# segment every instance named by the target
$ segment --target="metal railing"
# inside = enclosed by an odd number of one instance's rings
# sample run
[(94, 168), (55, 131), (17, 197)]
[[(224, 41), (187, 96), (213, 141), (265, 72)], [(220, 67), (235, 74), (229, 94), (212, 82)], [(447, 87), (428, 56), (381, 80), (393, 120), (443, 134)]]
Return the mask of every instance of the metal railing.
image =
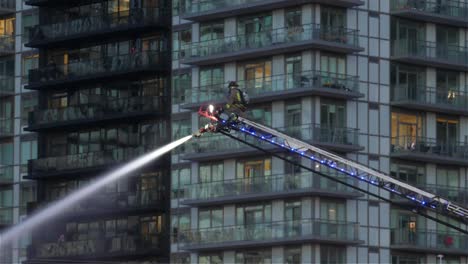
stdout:
[(0, 8), (6, 9), (10, 9), (15, 10), (16, 8), (16, 0), (0, 0)]
[[(318, 191), (322, 190), (332, 192), (352, 192), (351, 188), (327, 179), (310, 172), (293, 174), (284, 174), (269, 176), (263, 176), (248, 178), (242, 178), (220, 181), (192, 184), (185, 187), (183, 199), (194, 200), (207, 200), (215, 198), (228, 197), (237, 197), (238, 195), (255, 194), (281, 193), (285, 193), (293, 191)], [(328, 174), (332, 174), (337, 178), (350, 184), (354, 183), (353, 179), (341, 176), (334, 172), (325, 172)]]
[(222, 243), (245, 242), (253, 242), (264, 243), (269, 241), (289, 239), (294, 240), (299, 240), (302, 238), (324, 239), (343, 240), (353, 242), (358, 241), (358, 223), (336, 221), (320, 219), (300, 219), (302, 220), (272, 222), (247, 225), (240, 225), (184, 230), (180, 231), (177, 235), (179, 243), (185, 244), (185, 246), (201, 246), (212, 245), (215, 247), (222, 246)]
[(415, 10), (432, 14), (445, 16), (452, 17), (459, 19), (467, 20), (468, 14), (468, 4), (460, 1), (449, 0), (445, 0), (440, 2), (427, 0), (391, 0), (391, 7), (392, 11)]
[(110, 14), (100, 10), (95, 10), (97, 14), (84, 17), (73, 19), (59, 23), (43, 25), (37, 25), (31, 28), (27, 29), (29, 32), (29, 40), (33, 42), (35, 41), (52, 40), (58, 38), (73, 37), (71, 36), (82, 34), (91, 34), (106, 30), (115, 30), (162, 23), (167, 18), (169, 14), (166, 9), (156, 8), (138, 8), (112, 13)]
[(112, 116), (151, 111), (155, 113), (164, 111), (164, 98), (156, 96), (139, 96), (137, 97), (121, 98), (117, 99), (107, 100), (104, 98), (100, 101), (93, 103), (70, 106), (70, 107), (41, 110), (37, 110), (29, 113), (29, 126), (49, 124), (55, 124), (58, 122), (63, 122), (81, 120), (89, 121)]
[(245, 50), (269, 47), (273, 47), (274, 45), (291, 43), (292, 44), (299, 43), (303, 41), (310, 41), (315, 40), (347, 45), (359, 48), (358, 31), (344, 28), (327, 28), (317, 24), (307, 24), (298, 27), (273, 29), (250, 34), (233, 36), (193, 43), (187, 47), (183, 47), (183, 51), (181, 57), (187, 59), (187, 58), (200, 57), (236, 52)]
[(412, 102), (424, 104), (437, 105), (444, 107), (454, 107), (463, 110), (468, 110), (468, 94), (462, 91), (451, 89), (443, 89), (431, 88), (416, 86), (401, 85), (397, 85), (392, 87), (392, 101), (397, 102)]
[(468, 251), (468, 236), (457, 233), (441, 232), (430, 230), (422, 229), (414, 230), (406, 229), (400, 228), (402, 229), (391, 229), (391, 245), (402, 246), (409, 246), (441, 250), (453, 250)]
[(468, 160), (468, 143), (454, 142), (441, 142), (434, 139), (421, 137), (405, 136), (401, 136), (392, 138), (392, 143), (391, 152), (396, 154), (403, 153), (416, 153), (421, 154), (455, 158)]
[(412, 41), (404, 39), (399, 40), (393, 40), (392, 51), (392, 56), (401, 57), (417, 57), (422, 59), (435, 60), (439, 60), (443, 62), (449, 63), (456, 64), (468, 65), (468, 48), (460, 46), (453, 45), (439, 44), (435, 42), (423, 41)]
[[(359, 81), (357, 76), (348, 75), (328, 72), (314, 71), (304, 71), (299, 73), (275, 75), (251, 80), (242, 80), (237, 82), (243, 90), (244, 88), (250, 96), (260, 96), (265, 93), (273, 92), (286, 91), (298, 89), (330, 89), (330, 92), (337, 91), (359, 93)], [(199, 103), (214, 100), (220, 100), (226, 97), (227, 88), (227, 83), (220, 83), (207, 86), (196, 87), (192, 89), (188, 89), (185, 96), (186, 100), (191, 103)]]
[[(304, 124), (304, 125), (274, 128), (296, 138), (309, 142), (328, 144), (336, 144), (354, 146), (359, 146), (358, 138), (360, 130), (352, 128), (334, 127), (329, 127), (318, 124)], [(245, 144), (222, 135), (207, 135), (207, 136), (187, 145), (186, 149), (188, 153), (205, 153), (220, 151), (237, 150), (246, 148)], [(257, 146), (269, 146), (267, 143), (253, 139), (250, 137), (243, 135), (239, 135), (244, 140)]]
[(47, 173), (62, 171), (90, 168), (109, 165), (129, 160), (143, 154), (152, 149), (152, 146), (141, 146), (139, 147), (117, 148), (111, 150), (107, 150), (95, 152), (82, 153), (80, 154), (55, 157), (51, 157), (33, 160), (29, 160), (28, 169), (30, 174)]
[(104, 57), (89, 60), (85, 60), (58, 65), (50, 64), (44, 67), (30, 70), (29, 75), (29, 84), (37, 84), (65, 80), (71, 78), (82, 77), (90, 77), (99, 74), (136, 70), (142, 68), (160, 67), (166, 62), (166, 53), (157, 51), (143, 51), (129, 54)]
[(126, 234), (109, 236), (104, 233), (96, 233), (93, 238), (41, 244), (36, 247), (36, 257), (45, 258), (51, 258), (77, 256), (90, 256), (88, 255), (99, 256), (121, 254), (135, 253), (147, 250), (161, 249), (163, 245), (159, 235), (150, 235), (146, 236)]

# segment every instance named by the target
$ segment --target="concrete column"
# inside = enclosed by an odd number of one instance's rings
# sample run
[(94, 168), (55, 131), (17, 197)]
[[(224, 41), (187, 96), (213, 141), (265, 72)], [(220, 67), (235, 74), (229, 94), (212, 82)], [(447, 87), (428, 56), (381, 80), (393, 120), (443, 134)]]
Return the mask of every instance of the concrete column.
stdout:
[(283, 174), (284, 172), (285, 162), (282, 160), (278, 158), (274, 157), (272, 157), (272, 175), (276, 175)]
[(191, 228), (193, 229), (197, 229), (198, 227), (198, 208), (190, 208), (191, 216)]
[(428, 164), (430, 163), (426, 164), (426, 175), (425, 179), (427, 184), (436, 184), (437, 180), (437, 174), (436, 165), (434, 164)]
[(224, 251), (223, 254), (223, 262), (226, 263), (235, 263), (235, 251)]
[(223, 219), (224, 226), (232, 226), (236, 224), (235, 222), (236, 218), (236, 210), (235, 205), (226, 205), (228, 206), (224, 206), (224, 221)]
[(272, 75), (280, 75), (285, 74), (285, 56), (283, 55), (273, 56), (272, 67)]
[(309, 97), (303, 97), (301, 100), (301, 105), (303, 114), (301, 116), (301, 120), (302, 124), (307, 124), (314, 123), (315, 119), (314, 113), (315, 111), (314, 107), (313, 98)]
[(272, 222), (279, 221), (283, 221), (284, 219), (284, 201), (282, 200), (276, 200), (272, 202)]
[(311, 245), (309, 245), (305, 244), (307, 245), (302, 245), (301, 252), (301, 263), (303, 264), (318, 263), (320, 262), (312, 262), (313, 258), (313, 253), (314, 247)]
[(301, 202), (301, 210), (302, 218), (305, 219), (314, 218), (313, 199), (308, 197), (309, 198), (303, 198)]
[(224, 66), (224, 78), (225, 82), (227, 82), (237, 80), (236, 65), (235, 61), (230, 63), (226, 63)]
[(431, 23), (427, 23), (426, 26), (426, 41), (432, 42), (436, 42), (436, 25)]
[(191, 163), (191, 182), (194, 183), (198, 183), (199, 179), (199, 166), (198, 162), (195, 162)]
[(285, 9), (277, 9), (273, 11), (272, 16), (272, 25), (273, 29), (283, 28), (285, 27), (284, 10)]
[(302, 71), (307, 72), (305, 71), (310, 71), (315, 69), (314, 64), (315, 63), (314, 58), (314, 53), (311, 51), (303, 51), (302, 54), (302, 63), (301, 68), (302, 66)]
[(430, 139), (435, 139), (436, 137), (436, 114), (427, 112), (426, 115), (426, 132), (425, 136)]
[(313, 7), (311, 4), (307, 4), (302, 6), (302, 17), (301, 15), (302, 23), (303, 25), (310, 24), (314, 22), (314, 18)]
[(200, 29), (200, 25), (199, 23), (196, 23), (192, 24), (192, 42), (199, 42), (200, 38), (200, 34), (199, 29)]
[(224, 33), (225, 37), (236, 36), (237, 34), (237, 29), (236, 25), (237, 25), (235, 17), (229, 17), (231, 18), (226, 18), (224, 22)]
[(284, 101), (276, 101), (272, 103), (272, 126), (277, 128), (280, 127), (284, 127)]

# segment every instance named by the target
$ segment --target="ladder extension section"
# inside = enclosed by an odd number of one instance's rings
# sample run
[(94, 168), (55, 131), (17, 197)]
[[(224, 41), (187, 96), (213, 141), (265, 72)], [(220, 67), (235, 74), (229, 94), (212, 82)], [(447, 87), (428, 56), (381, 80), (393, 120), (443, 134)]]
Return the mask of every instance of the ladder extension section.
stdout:
[(468, 222), (468, 209), (453, 203), (448, 200), (400, 181), (382, 173), (319, 148), (291, 137), (267, 126), (261, 125), (244, 118), (239, 117), (237, 121), (229, 125), (230, 129), (240, 132), (269, 143), (292, 152), (303, 157), (331, 168), (359, 180), (386, 190), (409, 200), (415, 203), (420, 207), (424, 207), (439, 212), (445, 213), (466, 223)]

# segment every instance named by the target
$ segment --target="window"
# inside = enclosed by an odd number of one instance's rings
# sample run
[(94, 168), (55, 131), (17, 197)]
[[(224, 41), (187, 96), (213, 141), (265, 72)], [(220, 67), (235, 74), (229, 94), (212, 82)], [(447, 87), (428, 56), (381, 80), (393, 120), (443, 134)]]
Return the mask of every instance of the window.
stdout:
[(271, 249), (261, 249), (259, 250), (253, 250), (237, 251), (235, 255), (237, 264), (271, 264), (272, 262), (272, 256)]
[(190, 210), (187, 210), (187, 211), (172, 215), (171, 219), (172, 233), (173, 237), (173, 241), (177, 241), (177, 240), (179, 233), (184, 231), (190, 229)]
[(285, 15), (285, 24), (286, 28), (291, 28), (300, 27), (302, 24), (301, 18), (302, 14), (302, 10), (299, 8), (293, 8), (295, 9), (286, 10)]
[(30, 112), (34, 111), (38, 103), (38, 98), (37, 93), (27, 93), (21, 95), (21, 121), (22, 125), (26, 125), (28, 121), (29, 113)]
[(23, 183), (21, 184), (20, 197), (20, 206), (21, 214), (27, 214), (26, 210), (28, 202), (32, 202), (36, 201), (36, 188), (35, 184), (27, 183)]
[(6, 208), (13, 207), (13, 191), (11, 188), (13, 187), (2, 187), (0, 190), (0, 208)]
[(291, 136), (300, 135), (300, 127), (302, 123), (302, 111), (301, 102), (299, 101), (287, 101), (285, 105), (285, 121), (284, 119), (285, 126), (288, 130), (289, 131), (293, 130)]
[(268, 39), (262, 39), (266, 36), (256, 33), (270, 31), (272, 27), (272, 17), (271, 13), (261, 14), (253, 16), (243, 17), (238, 19), (238, 25), (237, 29), (238, 35), (246, 35), (247, 39), (247, 45), (257, 43), (263, 43), (261, 42)]
[(284, 259), (286, 264), (300, 264), (302, 263), (301, 252), (301, 247), (286, 247), (284, 250)]
[(14, 103), (14, 97), (6, 97), (4, 98), (0, 98), (0, 120), (3, 119), (10, 119), (13, 117)]
[(321, 9), (321, 26), (326, 29), (335, 28), (345, 28), (346, 26), (346, 9), (340, 8), (322, 6)]
[(320, 264), (339, 264), (343, 263), (344, 264), (346, 261), (346, 249), (341, 247), (337, 247), (331, 246), (320, 245)]
[(345, 202), (340, 201), (322, 200), (320, 205), (321, 213), (321, 219), (324, 219), (332, 221), (346, 221), (346, 206)]
[(36, 53), (35, 55), (23, 56), (23, 61), (22, 65), (23, 65), (22, 73), (23, 79), (23, 83), (28, 83), (29, 71), (33, 69), (37, 69), (38, 67), (39, 56)]
[(204, 253), (205, 254), (200, 254), (198, 258), (198, 264), (223, 264), (223, 257), (222, 253), (214, 253), (210, 254)]
[(425, 176), (425, 170), (424, 166), (407, 164), (393, 163), (391, 164), (390, 175), (393, 177), (399, 180), (415, 185), (420, 184), (425, 182), (424, 178)]
[(201, 183), (205, 183), (222, 181), (224, 177), (224, 169), (223, 171), (224, 164), (222, 163), (216, 163), (212, 164), (200, 164), (199, 171), (199, 182)]
[(425, 24), (403, 19), (391, 19), (391, 38), (394, 43), (392, 51), (392, 54), (396, 55), (401, 54), (418, 54), (420, 47), (424, 47), (425, 35), (426, 30), (425, 28)]
[(391, 256), (392, 262), (390, 263), (395, 264), (421, 264), (426, 263), (425, 261), (425, 257), (422, 255), (393, 255)]
[(267, 91), (271, 90), (272, 80), (271, 81), (272, 73), (272, 60), (267, 60), (265, 61), (250, 62), (239, 66), (238, 73), (244, 75), (239, 78), (244, 80), (244, 89), (247, 89), (249, 93), (256, 94), (263, 91)]
[(256, 106), (248, 109), (246, 113), (246, 116), (251, 120), (258, 123), (268, 125), (266, 126), (271, 126), (272, 120), (272, 118), (271, 105), (264, 105), (262, 106)]
[(437, 70), (436, 79), (436, 103), (445, 104), (451, 104), (455, 103), (455, 99), (460, 95), (458, 94), (459, 88), (459, 73), (451, 71)]
[(201, 101), (205, 101), (209, 100), (213, 97), (213, 93), (214, 94), (224, 93), (224, 71), (222, 66), (217, 67), (209, 67), (200, 69), (200, 85), (198, 93), (198, 97), (197, 99)]
[[(283, 89), (293, 89), (298, 88), (302, 86), (302, 83), (306, 81), (307, 80), (303, 79), (307, 77), (302, 77), (302, 55), (300, 54), (294, 54), (296, 55), (291, 55), (286, 57), (285, 61), (286, 83), (286, 87)], [(274, 87), (278, 89), (280, 88), (278, 87)]]
[(252, 179), (252, 178), (263, 177), (271, 176), (271, 158), (265, 158), (261, 159), (256, 159), (240, 161), (237, 162), (237, 178)]
[[(140, 232), (143, 244), (150, 247), (156, 247), (160, 246), (160, 235), (162, 230), (163, 224), (163, 217), (161, 216), (152, 216), (148, 217), (142, 217), (140, 220)], [(130, 221), (129, 226), (132, 224)], [(131, 227), (127, 228), (131, 230)]]
[(39, 24), (39, 18), (37, 10), (32, 11), (34, 12), (22, 12), (22, 30), (23, 34), (22, 38), (22, 42), (25, 43), (29, 42), (30, 32), (34, 26)]
[[(259, 204), (255, 205), (247, 205), (243, 206), (239, 205), (236, 210), (236, 225), (242, 225), (249, 228), (255, 228), (257, 224), (270, 223), (272, 218), (271, 213), (271, 204)], [(262, 232), (259, 232), (259, 235), (261, 235)]]
[(178, 198), (183, 198), (185, 195), (185, 191), (186, 185), (190, 184), (191, 180), (191, 172), (190, 168), (180, 168), (178, 169), (173, 169), (172, 172), (172, 182), (171, 180), (172, 188), (172, 197), (177, 199)]
[(185, 57), (185, 51), (190, 47), (192, 35), (191, 34), (191, 30), (189, 29), (185, 29), (187, 30), (184, 30), (173, 32), (173, 56), (172, 60), (177, 60)]
[(421, 114), (414, 114), (406, 113), (392, 112), (391, 134), (392, 138), (392, 148), (400, 148), (409, 149), (414, 148), (418, 138), (423, 136), (423, 118)]
[(187, 102), (192, 102), (192, 98), (188, 97), (186, 97), (187, 95), (191, 96), (192, 81), (191, 77), (191, 73), (184, 73), (180, 74), (174, 74), (172, 80), (172, 93), (173, 103), (176, 104)]
[(15, 32), (15, 18), (4, 18), (0, 20), (0, 35), (3, 36), (14, 36)]
[(223, 209), (221, 208), (215, 208), (213, 209), (200, 209), (199, 211), (198, 220), (199, 220), (198, 224), (198, 228), (200, 229), (207, 228), (222, 227), (223, 225)]
[(425, 229), (426, 223), (426, 219), (423, 217), (404, 210), (391, 209), (390, 220), (391, 232), (391, 243), (413, 244), (417, 242), (416, 238), (418, 229)]
[(11, 77), (15, 76), (14, 69), (15, 69), (14, 64), (14, 59), (10, 58), (11, 57), (5, 57), (7, 58), (2, 58), (0, 61), (0, 78)]
[[(190, 254), (188, 253), (173, 253), (170, 258), (172, 263), (181, 264), (190, 264)], [(173, 3), (175, 2), (174, 0)], [(156, 261), (155, 263), (157, 263)]]
[(22, 165), (26, 165), (28, 162), (28, 160), (35, 159), (37, 159), (37, 140), (33, 140), (31, 141), (22, 141), (21, 144), (21, 163)]
[(13, 150), (14, 150), (13, 142), (7, 142), (5, 143), (0, 143), (0, 165), (13, 165), (13, 160), (14, 154)]
[(202, 42), (207, 41), (218, 40), (224, 38), (224, 22), (222, 21), (220, 22), (211, 22), (207, 24), (201, 24), (200, 27), (200, 41)]
[(392, 96), (393, 100), (417, 100), (420, 93), (421, 89), (425, 89), (426, 75), (426, 70), (421, 67), (404, 65), (396, 64), (391, 64), (391, 82), (393, 87), (392, 92)]
[(455, 150), (456, 146), (455, 145), (458, 141), (458, 135), (459, 119), (453, 118), (438, 116), (437, 118), (436, 131), (436, 136), (437, 144), (442, 148), (441, 150), (445, 153), (449, 153)]
[(323, 99), (321, 103), (320, 125), (324, 133), (330, 133), (329, 129), (336, 128), (342, 128), (346, 126), (346, 106), (345, 102), (340, 101), (328, 100)]

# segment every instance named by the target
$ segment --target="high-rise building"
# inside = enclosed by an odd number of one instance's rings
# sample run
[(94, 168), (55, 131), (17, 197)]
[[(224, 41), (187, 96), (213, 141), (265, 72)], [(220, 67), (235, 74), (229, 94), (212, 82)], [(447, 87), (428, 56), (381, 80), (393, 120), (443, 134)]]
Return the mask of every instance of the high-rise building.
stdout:
[[(35, 183), (23, 178), (27, 171), (27, 161), (36, 157), (37, 151), (37, 140), (34, 133), (22, 131), (27, 124), (28, 112), (33, 110), (37, 102), (35, 92), (24, 89), (25, 79), (25, 73), (37, 63), (37, 53), (33, 50), (22, 45), (27, 39), (25, 33), (31, 25), (35, 24), (36, 13), (34, 9), (25, 5), (22, 0), (1, 0), (0, 5), (0, 225), (2, 230), (20, 222), (26, 216), (27, 203), (35, 201)], [(26, 249), (30, 239), (27, 235), (24, 238), (5, 248), (0, 252), (0, 263), (19, 263), (26, 258)]]
[[(246, 117), (284, 132), (421, 188), (429, 190), (460, 204), (468, 205), (468, 26), (466, 1), (433, 0), (273, 0), (231, 1), (223, 0), (189, 1), (173, 0), (172, 137), (179, 138), (196, 130), (207, 122), (195, 113), (200, 105), (225, 102), (228, 82), (236, 80), (249, 94), (251, 101)], [(283, 152), (279, 154), (389, 199), (392, 203), (384, 202), (309, 172), (220, 135), (209, 135), (191, 142), (172, 155), (171, 204), (171, 260), (175, 263), (417, 263), (468, 263), (468, 237), (398, 206), (408, 204), (382, 190), (353, 180), (312, 162), (298, 159)], [(461, 227), (465, 226), (444, 216), (428, 212), (432, 216)]]
[[(26, 130), (36, 132), (38, 136), (38, 157), (29, 161), (27, 178), (37, 182), (37, 203), (30, 211), (36, 210), (95, 180), (99, 175), (170, 141), (170, 8), (166, 0), (110, 0), (106, 1), (70, 0), (26, 0), (27, 4), (38, 7), (38, 25), (30, 29), (26, 46), (38, 49), (39, 59), (37, 67), (29, 71), (26, 89), (37, 91), (38, 107), (30, 115)], [(43, 227), (34, 231), (32, 237), (32, 244), (28, 249), (28, 263), (102, 263), (163, 263), (169, 261), (169, 203), (170, 157), (167, 155), (157, 161), (108, 186), (103, 190), (91, 196), (61, 213)]]

